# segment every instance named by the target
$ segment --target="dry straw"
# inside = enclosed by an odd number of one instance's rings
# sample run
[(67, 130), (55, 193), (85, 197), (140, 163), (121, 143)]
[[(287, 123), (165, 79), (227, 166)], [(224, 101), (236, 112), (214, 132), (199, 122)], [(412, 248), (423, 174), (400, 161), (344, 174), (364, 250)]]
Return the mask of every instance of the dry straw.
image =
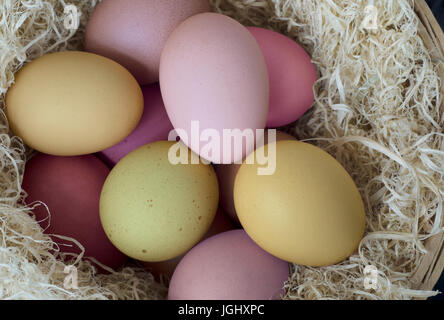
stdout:
[[(335, 266), (316, 268), (293, 266), (293, 272), (286, 286), (285, 299), (401, 299), (424, 298), (435, 294), (425, 279), (443, 269), (437, 263), (442, 246), (444, 181), (444, 110), (441, 103), (441, 54), (427, 49), (419, 34), (426, 33), (415, 12), (413, 1), (405, 0), (316, 0), (211, 0), (214, 10), (232, 16), (246, 25), (264, 26), (286, 34), (303, 45), (310, 54), (319, 71), (320, 78), (315, 87), (316, 102), (310, 112), (287, 130), (300, 139), (316, 144), (335, 156), (353, 176), (366, 204), (367, 230), (357, 252), (347, 260)], [(151, 275), (132, 265), (109, 275), (97, 275), (89, 263), (77, 259), (75, 264), (79, 269), (79, 290), (68, 290), (63, 288), (64, 264), (51, 252), (56, 246), (29, 215), (32, 210), (21, 205), (24, 194), (20, 187), (27, 152), (19, 138), (9, 136), (6, 118), (2, 112), (0, 130), (0, 298), (99, 299), (153, 299), (165, 297), (166, 288), (155, 283)], [(82, 13), (80, 28), (76, 33), (63, 28), (63, 0), (2, 0), (0, 4), (0, 92), (4, 94), (13, 82), (15, 72), (25, 63), (50, 51), (81, 48), (82, 31), (96, 1), (83, 0), (71, 1)], [(376, 289), (364, 289), (365, 269), (370, 264), (379, 270)], [(365, 10), (369, 4), (377, 8), (377, 28), (373, 30), (361, 24), (372, 10)], [(418, 1), (419, 6), (425, 7), (423, 1)], [(4, 109), (3, 94), (0, 103)]]

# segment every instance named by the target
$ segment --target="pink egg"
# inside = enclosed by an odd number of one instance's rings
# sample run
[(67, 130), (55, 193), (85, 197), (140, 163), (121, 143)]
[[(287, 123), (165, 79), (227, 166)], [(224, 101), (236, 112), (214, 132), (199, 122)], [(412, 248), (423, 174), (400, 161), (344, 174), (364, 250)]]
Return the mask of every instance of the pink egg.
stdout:
[(161, 140), (168, 140), (169, 133), (173, 128), (165, 109), (158, 84), (142, 87), (145, 106), (141, 121), (134, 131), (125, 139), (116, 145), (101, 152), (98, 155), (102, 160), (112, 167), (130, 152), (144, 145)]
[[(123, 265), (126, 260), (126, 256), (116, 249), (108, 239), (101, 225), (99, 214), (99, 201), (101, 190), (105, 180), (109, 173), (108, 166), (92, 155), (73, 157), (59, 157), (42, 154), (38, 154), (26, 164), (22, 187), (28, 194), (25, 203), (30, 204), (36, 201), (42, 201), (47, 205), (50, 211), (50, 219), (44, 206), (38, 206), (33, 211), (37, 220), (45, 231), (46, 234), (57, 235), (74, 238), (85, 247), (85, 257), (92, 257), (108, 267), (115, 269)], [(80, 254), (80, 249), (71, 242), (53, 236), (53, 240), (59, 245), (61, 252)]]
[[(224, 149), (224, 130), (241, 129), (229, 132), (235, 137), (242, 140), (242, 131), (246, 129), (254, 135), (256, 130), (265, 128), (268, 113), (269, 89), (267, 69), (263, 55), (253, 36), (238, 22), (226, 16), (214, 13), (204, 13), (193, 16), (181, 24), (170, 36), (162, 53), (160, 67), (160, 84), (166, 108), (172, 124), (176, 128), (182, 141), (203, 158), (214, 163), (231, 163), (242, 159), (244, 155), (253, 151), (254, 146), (250, 144), (241, 150), (232, 150), (228, 145)], [(211, 149), (215, 152), (204, 152)]]
[(267, 127), (272, 128), (283, 126), (293, 122), (300, 118), (312, 105), (314, 101), (313, 86), (317, 79), (317, 74), (316, 69), (306, 51), (297, 43), (291, 39), (277, 32), (257, 27), (246, 27), (256, 39), (264, 55), (267, 65), (270, 84), (270, 103)]
[(151, 84), (159, 80), (159, 65), (162, 50), (171, 32), (182, 22), (193, 15), (204, 12), (208, 12), (210, 8), (208, 0), (102, 0), (97, 5), (86, 26), (85, 39), (85, 47), (86, 51), (98, 54), (109, 58), (121, 64), (131, 72), (141, 85)]
[(189, 251), (181, 261), (177, 267), (170, 282), (168, 300), (261, 300), (278, 299), (284, 292), (282, 288), (289, 275), (289, 267), (287, 262), (278, 259), (263, 250), (253, 242), (243, 230), (233, 230), (212, 237), (202, 242)]

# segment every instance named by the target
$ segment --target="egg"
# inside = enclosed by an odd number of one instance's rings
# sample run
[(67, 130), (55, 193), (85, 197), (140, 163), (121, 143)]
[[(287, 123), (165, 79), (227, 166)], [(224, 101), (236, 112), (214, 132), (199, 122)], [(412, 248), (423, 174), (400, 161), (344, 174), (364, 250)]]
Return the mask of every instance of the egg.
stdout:
[[(363, 236), (365, 224), (365, 215), (363, 201), (353, 180), (337, 160), (321, 149), (306, 143), (295, 141), (280, 141), (275, 144), (276, 150), (276, 169), (273, 175), (258, 175), (258, 164), (245, 164), (241, 166), (235, 180), (234, 191), (235, 208), (240, 221), (246, 232), (260, 247), (278, 258), (301, 265), (316, 267), (336, 264), (350, 256), (357, 248)], [(271, 144), (262, 148), (270, 149)]]
[(184, 143), (205, 160), (215, 163), (232, 163), (240, 160), (255, 148), (252, 144), (233, 152), (229, 146), (224, 149), (224, 131), (239, 129), (230, 133), (237, 139), (243, 139), (242, 132), (246, 130), (264, 129), (267, 120), (269, 96), (269, 88), (267, 68), (263, 55), (256, 41), (246, 28), (236, 21), (224, 15), (213, 13), (202, 13), (187, 19), (171, 34), (162, 53), (160, 65), (160, 85), (167, 112), (172, 123)]
[[(235, 223), (240, 223), (236, 213), (234, 202), (234, 198), (233, 193), (235, 178), (238, 171), (242, 164), (234, 164), (236, 163), (226, 165), (222, 164), (214, 166), (218, 179), (219, 183), (220, 201), (220, 205)], [(287, 140), (295, 140), (294, 137), (281, 131), (276, 131), (276, 141)], [(265, 135), (264, 144), (268, 144), (268, 131), (265, 131)]]
[(178, 25), (189, 17), (196, 14), (209, 11), (210, 9), (208, 0), (133, 0), (129, 1), (113, 0), (102, 0), (96, 7), (87, 24), (85, 35), (85, 50), (110, 58), (118, 62), (128, 69), (142, 85), (150, 84), (159, 81), (159, 67), (161, 52), (169, 35)]
[(112, 167), (126, 155), (132, 151), (146, 144), (161, 140), (168, 140), (169, 132), (174, 129), (169, 119), (165, 109), (158, 84), (153, 84), (142, 88), (144, 99), (144, 111), (141, 119), (135, 130), (126, 138), (118, 144), (99, 153), (99, 157), (111, 167)]
[(49, 214), (44, 205), (37, 206), (33, 209), (33, 213), (46, 234), (54, 235), (53, 240), (58, 244), (61, 251), (65, 253), (73, 253), (80, 254), (81, 250), (70, 241), (62, 239), (58, 236), (74, 238), (85, 248), (85, 257), (93, 257), (102, 264), (114, 269), (118, 268), (126, 261), (126, 257), (114, 247), (108, 239), (101, 225), (99, 215), (99, 199), (102, 186), (109, 172), (107, 166), (94, 156), (90, 155), (74, 157), (60, 157), (42, 154), (38, 154), (27, 162), (23, 180), (22, 187), (27, 194), (26, 203), (31, 206), (39, 200), (48, 206)]
[[(172, 259), (184, 253), (196, 244), (209, 229), (218, 207), (218, 186), (216, 174), (211, 166), (202, 163), (194, 164), (172, 164), (169, 157), (169, 152), (176, 146), (176, 142), (164, 141), (159, 141), (140, 147), (123, 158), (112, 170), (103, 187), (100, 200), (100, 216), (103, 227), (110, 241), (120, 250), (127, 255), (137, 260), (148, 262), (157, 262)], [(191, 152), (185, 146), (185, 157), (191, 158)]]
[[(173, 274), (175, 269), (185, 254), (183, 254), (180, 256), (166, 261), (156, 262), (146, 262), (142, 264), (154, 275), (157, 280), (162, 280), (162, 276), (166, 276), (169, 280)], [(210, 228), (204, 236), (201, 241), (202, 241), (212, 236), (223, 232), (228, 231), (233, 229), (233, 225), (230, 220), (222, 210), (219, 208), (212, 224)]]
[(201, 242), (186, 254), (177, 267), (170, 282), (168, 300), (264, 300), (277, 299), (284, 293), (283, 286), (289, 275), (289, 267), (287, 263), (276, 258), (264, 251), (253, 242), (243, 230), (234, 230), (219, 234)]
[(112, 146), (124, 139), (137, 125), (143, 113), (143, 97), (141, 89), (132, 75), (123, 67), (108, 59), (94, 54), (75, 51), (65, 51), (45, 55), (25, 65), (16, 75), (14, 84), (6, 93), (6, 112), (11, 129), (17, 135), (29, 146), (43, 153), (60, 156), (74, 156), (94, 153)]
[(246, 27), (257, 41), (264, 55), (268, 70), (270, 86), (270, 103), (267, 123), (267, 127), (280, 127), (293, 122), (300, 118), (312, 105), (314, 100), (313, 86), (317, 79), (317, 73), (309, 55), (297, 42), (277, 32), (262, 28), (256, 27)]

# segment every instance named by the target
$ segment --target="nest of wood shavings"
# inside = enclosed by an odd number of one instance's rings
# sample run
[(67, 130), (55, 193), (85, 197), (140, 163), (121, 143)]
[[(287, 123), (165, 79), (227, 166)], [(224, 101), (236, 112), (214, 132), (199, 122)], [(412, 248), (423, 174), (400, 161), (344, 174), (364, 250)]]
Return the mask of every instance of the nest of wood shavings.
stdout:
[[(444, 111), (441, 107), (440, 80), (436, 72), (439, 61), (432, 61), (418, 34), (418, 22), (411, 0), (385, 0), (369, 2), (361, 0), (257, 0), (211, 0), (214, 10), (232, 16), (244, 24), (267, 27), (285, 34), (301, 43), (310, 54), (319, 71), (320, 78), (315, 87), (316, 102), (310, 112), (287, 130), (299, 138), (316, 144), (336, 157), (354, 178), (366, 203), (367, 231), (357, 253), (339, 265), (320, 268), (311, 268), (294, 265), (292, 274), (286, 285), (286, 299), (406, 299), (431, 297), (435, 292), (414, 290), (410, 280), (426, 253), (424, 241), (442, 231), (442, 205), (444, 193)], [(29, 215), (31, 209), (20, 205), (24, 196), (20, 183), (28, 153), (20, 139), (9, 135), (6, 119), (2, 113), (0, 130), (0, 298), (95, 299), (153, 299), (165, 297), (165, 288), (156, 284), (150, 274), (135, 267), (127, 267), (110, 275), (97, 275), (90, 263), (77, 259), (75, 263), (79, 270), (79, 290), (66, 290), (63, 285), (65, 265), (58, 258), (57, 247)], [(15, 72), (25, 63), (51, 51), (81, 48), (84, 26), (97, 1), (85, 0), (70, 0), (83, 12), (78, 32), (66, 30), (63, 26), (63, 0), (3, 0), (0, 6), (0, 105), (4, 109), (4, 94), (13, 81)], [(365, 7), (372, 3), (378, 10), (378, 27), (374, 32), (361, 27), (366, 15)], [(364, 289), (364, 268), (373, 264), (379, 271), (376, 289)]]

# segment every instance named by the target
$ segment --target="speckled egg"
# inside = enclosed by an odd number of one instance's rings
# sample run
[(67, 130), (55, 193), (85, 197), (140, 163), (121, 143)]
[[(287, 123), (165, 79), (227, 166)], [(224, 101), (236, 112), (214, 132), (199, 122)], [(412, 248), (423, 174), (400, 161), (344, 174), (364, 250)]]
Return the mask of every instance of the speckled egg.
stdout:
[[(123, 158), (112, 170), (103, 187), (100, 200), (100, 216), (103, 227), (110, 241), (121, 251), (131, 257), (141, 261), (154, 262), (172, 259), (184, 253), (196, 244), (208, 230), (215, 216), (218, 205), (218, 187), (217, 178), (212, 166), (203, 164), (171, 164), (169, 154), (176, 142), (160, 141), (140, 147)], [(185, 158), (191, 158), (191, 152), (185, 146)]]

